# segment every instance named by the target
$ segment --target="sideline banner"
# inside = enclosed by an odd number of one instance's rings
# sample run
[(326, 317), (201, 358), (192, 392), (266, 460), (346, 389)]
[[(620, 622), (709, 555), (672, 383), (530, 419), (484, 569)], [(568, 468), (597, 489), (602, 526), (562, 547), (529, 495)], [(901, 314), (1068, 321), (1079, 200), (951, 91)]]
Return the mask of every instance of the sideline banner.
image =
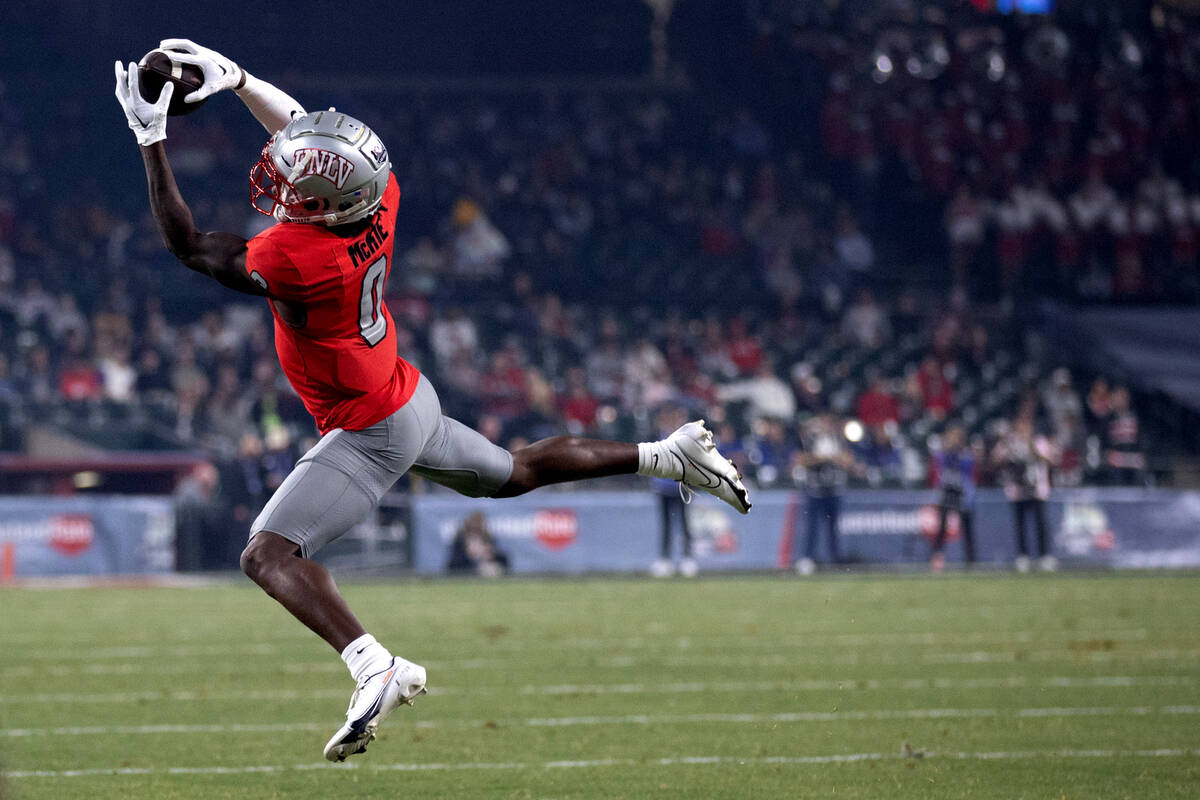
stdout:
[(9, 577), (65, 575), (106, 575), (164, 573), (174, 570), (174, 505), (171, 498), (120, 496), (38, 496), (34, 497), (0, 497), (0, 553)]
[[(508, 500), (470, 499), (441, 494), (413, 497), (414, 567), (421, 573), (443, 572), (452, 540), (468, 514), (479, 511), (514, 572), (645, 571), (659, 555), (660, 530), (659, 497), (650, 492), (577, 491), (536, 493)], [(1099, 488), (1056, 491), (1045, 506), (1048, 539), (1054, 552), (1065, 564), (1122, 567), (1200, 567), (1200, 492), (1167, 490)], [(807, 499), (801, 491), (752, 491), (753, 509), (746, 517), (706, 496), (698, 496), (687, 509), (694, 542), (692, 551), (703, 570), (788, 568), (802, 552), (807, 537)], [(839, 549), (843, 560), (852, 563), (921, 563), (927, 560), (939, 521), (934, 491), (847, 491), (841, 501)], [(1009, 564), (1017, 555), (1013, 506), (998, 489), (979, 491), (973, 517), (978, 561)], [(957, 522), (952, 516), (946, 556), (952, 561), (962, 560), (962, 544)], [(817, 561), (828, 560), (824, 528), (818, 532)], [(1032, 547), (1035, 526), (1030, 518), (1026, 535)], [(672, 546), (679, 555), (679, 533)]]

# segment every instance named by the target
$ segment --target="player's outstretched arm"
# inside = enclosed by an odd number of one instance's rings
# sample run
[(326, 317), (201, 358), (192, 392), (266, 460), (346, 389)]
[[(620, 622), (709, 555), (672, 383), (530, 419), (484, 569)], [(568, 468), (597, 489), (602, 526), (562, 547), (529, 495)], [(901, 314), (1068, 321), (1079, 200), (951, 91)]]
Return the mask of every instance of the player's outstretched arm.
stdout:
[(171, 57), (177, 61), (194, 65), (200, 69), (204, 77), (204, 84), (184, 97), (184, 103), (198, 102), (221, 90), (232, 89), (266, 130), (272, 135), (280, 130), (295, 116), (304, 114), (305, 110), (294, 98), (271, 84), (255, 77), (221, 54), (186, 39), (167, 39), (160, 42), (160, 49), (171, 51)]
[(266, 291), (252, 280), (245, 272), (246, 241), (241, 237), (227, 233), (201, 233), (196, 229), (192, 215), (180, 194), (163, 145), (166, 135), (167, 111), (175, 86), (167, 82), (154, 102), (141, 96), (136, 64), (130, 63), (127, 68), (118, 61), (115, 65), (116, 87), (115, 94), (140, 145), (146, 169), (152, 212), (168, 249), (189, 268), (208, 275), (225, 285), (248, 294), (265, 295)]
[(247, 294), (265, 296), (266, 290), (249, 278), (245, 269), (246, 239), (231, 233), (219, 232), (203, 233), (197, 230), (190, 210), (180, 194), (166, 155), (162, 140), (140, 148), (146, 169), (151, 209), (160, 232), (169, 250), (188, 268), (209, 276), (228, 287)]

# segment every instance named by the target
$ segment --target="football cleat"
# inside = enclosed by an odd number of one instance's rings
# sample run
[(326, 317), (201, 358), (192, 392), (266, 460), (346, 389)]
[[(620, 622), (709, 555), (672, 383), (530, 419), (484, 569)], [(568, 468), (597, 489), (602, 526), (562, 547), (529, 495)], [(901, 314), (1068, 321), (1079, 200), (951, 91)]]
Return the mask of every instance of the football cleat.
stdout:
[(653, 562), (650, 569), (650, 573), (653, 577), (660, 578), (669, 578), (675, 573), (675, 565), (669, 559), (660, 559)]
[(685, 424), (672, 433), (664, 442), (669, 452), (678, 459), (684, 475), (680, 482), (681, 494), (686, 502), (690, 501), (692, 495), (690, 488), (700, 489), (726, 502), (742, 514), (746, 514), (751, 507), (747, 491), (733, 463), (718, 452), (714, 444), (712, 433), (705, 427), (703, 419)]
[(347, 720), (324, 747), (324, 756), (328, 761), (341, 762), (348, 756), (362, 752), (375, 737), (379, 723), (401, 704), (411, 705), (416, 697), (426, 693), (426, 669), (400, 658), (393, 658), (387, 669), (364, 678), (353, 693), (347, 713)]

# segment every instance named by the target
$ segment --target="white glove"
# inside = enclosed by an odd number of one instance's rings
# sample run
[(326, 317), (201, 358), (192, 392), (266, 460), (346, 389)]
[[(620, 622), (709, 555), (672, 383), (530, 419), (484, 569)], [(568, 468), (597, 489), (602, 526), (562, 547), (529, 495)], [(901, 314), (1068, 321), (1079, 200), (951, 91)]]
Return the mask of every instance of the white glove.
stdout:
[(167, 39), (160, 42), (159, 49), (168, 51), (171, 58), (177, 62), (191, 64), (197, 67), (203, 72), (204, 84), (184, 97), (184, 103), (196, 103), (222, 90), (241, 88), (246, 79), (246, 73), (234, 62), (217, 52), (199, 45), (187, 39)]
[(167, 110), (174, 90), (174, 84), (167, 80), (156, 101), (151, 102), (142, 97), (139, 87), (138, 69), (136, 63), (130, 62), (127, 69), (119, 61), (115, 63), (116, 87), (116, 96), (140, 145), (147, 146), (166, 139)]

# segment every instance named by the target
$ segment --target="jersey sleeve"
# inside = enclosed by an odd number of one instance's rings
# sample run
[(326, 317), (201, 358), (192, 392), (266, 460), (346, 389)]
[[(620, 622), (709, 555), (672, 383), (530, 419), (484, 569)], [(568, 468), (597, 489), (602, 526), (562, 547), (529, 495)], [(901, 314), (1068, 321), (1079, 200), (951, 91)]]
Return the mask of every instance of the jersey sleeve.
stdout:
[(249, 240), (247, 244), (246, 271), (251, 280), (266, 290), (271, 297), (287, 301), (304, 301), (310, 293), (300, 270), (283, 249), (271, 237), (261, 234)]

